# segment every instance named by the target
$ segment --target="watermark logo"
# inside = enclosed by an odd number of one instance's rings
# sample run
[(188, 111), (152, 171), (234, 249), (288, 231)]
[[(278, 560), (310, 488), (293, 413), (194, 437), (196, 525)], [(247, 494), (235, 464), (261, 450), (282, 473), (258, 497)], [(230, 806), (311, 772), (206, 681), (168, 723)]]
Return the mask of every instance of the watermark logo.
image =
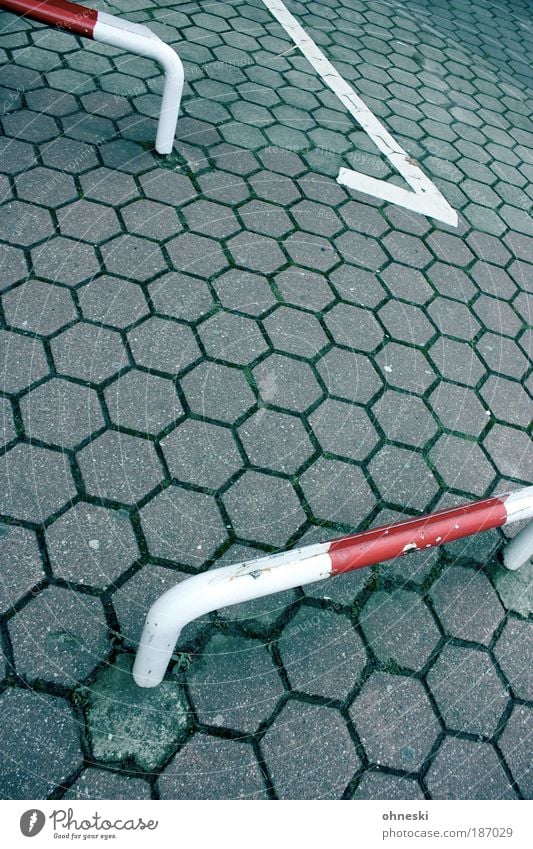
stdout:
[(20, 819), (20, 829), (23, 835), (27, 837), (33, 837), (40, 833), (46, 821), (45, 815), (40, 809), (30, 809), (23, 813)]

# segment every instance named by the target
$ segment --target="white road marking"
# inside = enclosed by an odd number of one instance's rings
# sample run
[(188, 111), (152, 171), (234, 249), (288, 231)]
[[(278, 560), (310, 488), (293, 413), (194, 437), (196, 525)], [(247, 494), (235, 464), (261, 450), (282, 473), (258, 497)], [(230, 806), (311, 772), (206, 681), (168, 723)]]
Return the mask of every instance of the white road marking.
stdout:
[(357, 122), (411, 187), (411, 191), (351, 169), (341, 168), (337, 180), (342, 185), (430, 217), (456, 227), (459, 223), (457, 214), (430, 179), (424, 174), (417, 163), (399, 145), (347, 82), (342, 77), (290, 12), (281, 0), (261, 0), (263, 2), (323, 80), (345, 106)]

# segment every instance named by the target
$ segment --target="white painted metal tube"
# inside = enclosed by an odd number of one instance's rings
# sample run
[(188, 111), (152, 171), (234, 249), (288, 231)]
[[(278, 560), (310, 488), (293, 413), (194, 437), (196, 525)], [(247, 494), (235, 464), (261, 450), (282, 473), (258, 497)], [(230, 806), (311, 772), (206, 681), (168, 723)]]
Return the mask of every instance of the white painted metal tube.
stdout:
[(127, 50), (133, 53), (155, 60), (163, 69), (165, 80), (155, 146), (158, 153), (169, 154), (172, 150), (184, 83), (184, 72), (182, 63), (177, 53), (146, 26), (132, 23), (99, 11), (93, 32), (94, 40)]
[(503, 555), (503, 562), (506, 568), (513, 571), (517, 570), (527, 563), (533, 556), (533, 521), (530, 521), (507, 546), (504, 550)]

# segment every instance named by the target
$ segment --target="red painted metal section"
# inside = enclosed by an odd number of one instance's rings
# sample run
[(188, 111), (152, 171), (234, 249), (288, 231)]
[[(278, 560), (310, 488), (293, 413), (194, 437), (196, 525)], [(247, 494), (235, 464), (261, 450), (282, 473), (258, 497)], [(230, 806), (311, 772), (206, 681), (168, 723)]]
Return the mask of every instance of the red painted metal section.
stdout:
[(495, 496), (472, 504), (446, 509), (427, 516), (418, 517), (387, 526), (383, 526), (332, 541), (329, 550), (332, 563), (332, 575), (353, 570), (402, 556), (416, 550), (420, 550), (449, 542), (500, 526), (506, 523), (507, 515), (504, 500)]
[(68, 0), (0, 0), (0, 7), (18, 15), (23, 16), (81, 35), (92, 38), (98, 15), (97, 11), (76, 3), (68, 2)]

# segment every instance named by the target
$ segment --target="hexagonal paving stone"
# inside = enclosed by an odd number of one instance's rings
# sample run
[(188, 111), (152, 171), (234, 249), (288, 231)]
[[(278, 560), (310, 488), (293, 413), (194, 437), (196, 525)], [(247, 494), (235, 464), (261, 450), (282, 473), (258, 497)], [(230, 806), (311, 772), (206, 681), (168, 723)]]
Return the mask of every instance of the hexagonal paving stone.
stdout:
[(280, 306), (262, 322), (274, 348), (280, 351), (294, 354), (301, 357), (313, 358), (317, 352), (329, 345), (329, 341), (317, 318), (310, 313), (284, 306)]
[(353, 528), (361, 522), (373, 508), (375, 501), (374, 496), (361, 469), (345, 462), (321, 457), (301, 476), (300, 484), (306, 500), (316, 519), (345, 524)]
[(364, 408), (333, 399), (327, 398), (308, 418), (315, 435), (324, 451), (351, 459), (361, 461), (367, 457), (378, 441), (377, 434)]
[(193, 202), (184, 209), (183, 214), (190, 230), (219, 239), (228, 237), (239, 231), (241, 227), (230, 207), (202, 199)]
[(380, 350), (375, 359), (381, 370), (386, 383), (397, 388), (420, 395), (424, 393), (436, 378), (436, 374), (422, 351), (397, 342), (389, 342)]
[[(434, 293), (429, 283), (422, 273), (406, 266), (395, 263), (391, 263), (380, 273), (380, 277), (385, 283), (388, 289), (397, 303), (397, 299), (401, 299), (418, 304), (425, 304), (431, 298)], [(434, 279), (432, 277), (435, 266), (434, 265), (425, 273), (429, 279)], [(446, 265), (446, 273), (449, 274), (449, 267)], [(382, 297), (386, 293), (382, 292)]]
[(153, 444), (143, 439), (108, 430), (79, 452), (77, 459), (87, 490), (93, 496), (127, 504), (136, 503), (159, 484), (163, 477), (163, 472)]
[(136, 363), (141, 366), (173, 375), (177, 374), (199, 358), (200, 353), (197, 343), (191, 330), (187, 325), (173, 321), (151, 316), (128, 332), (128, 341)]
[(48, 366), (43, 344), (40, 340), (23, 336), (15, 332), (0, 329), (0, 387), (3, 392), (10, 394), (16, 394), (48, 373)]
[(507, 705), (509, 696), (501, 682), (489, 654), (478, 650), (446, 644), (427, 676), (427, 681), (438, 706), (446, 726), (451, 730), (461, 731), (491, 737), (499, 728), (503, 713)]
[(179, 482), (188, 482), (205, 488), (218, 489), (241, 467), (242, 461), (231, 431), (225, 428), (205, 422), (189, 420), (182, 423), (160, 442), (171, 475)]
[(387, 502), (398, 505), (400, 509), (410, 508), (418, 510), (426, 509), (438, 492), (438, 486), (422, 454), (409, 449), (390, 445), (384, 445), (370, 462), (369, 468), (372, 478), (382, 497)]
[(190, 181), (186, 176), (167, 169), (155, 169), (141, 175), (139, 181), (146, 196), (157, 201), (168, 204), (175, 207), (188, 200), (196, 197), (196, 191), (193, 187)]
[(10, 401), (6, 398), (0, 398), (0, 448), (3, 448), (17, 437), (16, 429), (13, 417), (13, 410)]
[(45, 336), (50, 335), (77, 317), (77, 313), (69, 291), (61, 287), (51, 285), (40, 280), (29, 280), (1, 297), (7, 323), (24, 331), (30, 331)]
[(485, 575), (474, 570), (457, 567), (447, 568), (433, 585), (429, 592), (436, 613), (446, 633), (451, 636), (488, 645), (496, 628), (503, 617), (504, 611), (493, 588)]
[(495, 477), (495, 470), (486, 458), (478, 444), (470, 440), (449, 434), (443, 434), (432, 447), (428, 455), (432, 464), (447, 486), (480, 496), (484, 495)]
[(165, 763), (188, 733), (188, 717), (187, 704), (180, 685), (175, 681), (164, 681), (155, 689), (143, 689), (134, 683), (131, 673), (132, 658), (122, 654), (112, 666), (104, 668), (86, 690), (86, 717), (90, 747), (94, 758), (109, 763), (120, 763), (130, 758), (139, 770), (153, 771)]
[(388, 440), (399, 442), (415, 447), (421, 448), (437, 433), (437, 425), (423, 401), (415, 395), (404, 394), (388, 389), (373, 405), (372, 410), (374, 415), (380, 424)]
[(477, 342), (476, 349), (492, 372), (519, 379), (523, 377), (529, 366), (529, 361), (520, 348), (513, 340), (491, 332), (486, 332)]
[(161, 243), (166, 239), (177, 234), (182, 228), (175, 208), (149, 200), (138, 200), (122, 209), (121, 213), (128, 231), (152, 239)]
[(423, 765), (440, 732), (440, 727), (421, 682), (404, 676), (392, 675), (377, 671), (368, 679), (350, 709), (350, 713), (369, 759), (373, 763), (407, 771), (416, 771)]
[(112, 511), (96, 505), (79, 502), (46, 529), (46, 542), (53, 572), (57, 577), (83, 585), (105, 588), (114, 582), (121, 574), (127, 570), (139, 555), (138, 547), (128, 516), (120, 511)]
[(339, 345), (362, 351), (374, 351), (383, 340), (383, 331), (370, 311), (351, 305), (342, 303), (336, 305), (325, 315), (324, 320), (335, 342)]
[(260, 743), (276, 794), (280, 799), (337, 799), (341, 797), (348, 783), (359, 766), (360, 761), (341, 715), (333, 708), (290, 700), (284, 707)]
[(76, 494), (68, 457), (58, 452), (23, 443), (18, 443), (0, 458), (0, 513), (33, 523), (40, 524), (71, 500)]
[(203, 280), (176, 272), (170, 272), (158, 278), (148, 286), (151, 299), (157, 312), (163, 315), (189, 321), (197, 320), (210, 311), (213, 306), (213, 299), (208, 286)]
[(280, 354), (274, 353), (265, 358), (262, 362), (253, 369), (253, 375), (262, 401), (269, 404), (291, 411), (302, 412), (306, 410), (322, 396), (322, 390), (310, 366), (306, 363)]
[(482, 388), (480, 393), (493, 415), (501, 421), (527, 429), (531, 423), (531, 416), (532, 402), (531, 395), (521, 383), (505, 378), (500, 375), (490, 375)]
[(213, 555), (216, 550), (226, 539), (227, 534), (217, 505), (212, 496), (190, 491), (172, 484), (155, 497), (140, 511), (141, 521), (149, 552), (153, 556), (198, 567)]
[(333, 291), (323, 276), (315, 272), (302, 268), (292, 267), (275, 276), (275, 284), (286, 303), (318, 311), (323, 309), (334, 300)]
[(531, 765), (533, 760), (533, 753), (531, 739), (531, 708), (525, 705), (515, 705), (499, 741), (499, 747), (524, 799), (533, 799), (533, 770)]
[(388, 333), (393, 339), (413, 345), (424, 346), (435, 335), (436, 331), (434, 327), (428, 320), (423, 310), (416, 306), (390, 299), (378, 312), (379, 317)]
[(531, 454), (531, 440), (528, 434), (515, 428), (494, 424), (489, 433), (484, 439), (483, 444), (492, 461), (503, 475), (528, 482), (533, 477), (533, 458)]
[(283, 691), (282, 683), (268, 650), (261, 642), (247, 638), (227, 636), (217, 634), (210, 639), (199, 658), (195, 660), (188, 673), (189, 689), (200, 723), (213, 726), (223, 726), (244, 732), (253, 733), (263, 721), (271, 715)]
[(80, 321), (51, 340), (50, 345), (52, 351), (54, 362), (59, 373), (97, 384), (102, 382), (130, 363), (119, 332)]
[(276, 546), (283, 546), (294, 534), (305, 520), (305, 514), (301, 507), (295, 491), (289, 481), (262, 473), (248, 470), (226, 492), (222, 498), (235, 532), (241, 538)]
[(280, 654), (292, 688), (313, 695), (319, 695), (329, 699), (344, 700), (354, 686), (362, 672), (367, 661), (367, 655), (362, 642), (349, 620), (340, 614), (325, 610), (303, 606), (284, 628), (279, 640)]
[(94, 390), (57, 377), (53, 377), (32, 390), (21, 399), (20, 406), (26, 433), (30, 438), (35, 438), (52, 445), (68, 448), (73, 448), (102, 428), (104, 421), (98, 397)]
[(139, 778), (133, 778), (125, 774), (119, 774), (107, 770), (92, 768), (86, 768), (62, 798), (72, 800), (139, 800), (151, 798), (149, 783)]
[[(10, 687), (0, 697), (0, 745), (2, 753), (3, 798), (22, 800), (35, 797), (44, 799), (59, 785), (79, 769), (84, 762), (80, 744), (79, 722), (67, 701), (44, 693)], [(61, 746), (56, 745), (61, 739)]]
[(413, 779), (375, 771), (366, 771), (351, 798), (358, 800), (388, 799), (393, 800), (421, 800), (425, 798), (420, 786), (417, 781)]
[(442, 380), (434, 390), (430, 398), (430, 403), (441, 423), (445, 428), (467, 435), (477, 436), (485, 429), (491, 418), (472, 389)]
[(107, 625), (101, 601), (93, 596), (78, 593), (68, 589), (52, 586), (42, 591), (9, 621), (9, 630), (17, 673), (30, 679), (39, 678), (69, 686), (86, 677), (100, 663), (104, 660), (110, 648)]
[(199, 335), (208, 356), (240, 365), (245, 365), (254, 361), (268, 349), (267, 345), (256, 322), (249, 318), (224, 311), (216, 313), (201, 324), (198, 328)]
[(183, 411), (173, 381), (133, 369), (129, 371), (107, 386), (104, 392), (106, 404), (112, 421), (118, 426), (149, 434), (156, 435), (182, 415)]
[(75, 286), (80, 283), (91, 278), (100, 271), (100, 265), (92, 246), (59, 236), (50, 239), (42, 245), (32, 250), (31, 254), (34, 273), (53, 282), (60, 283), (70, 286)]
[(499, 637), (494, 650), (494, 656), (508, 681), (514, 695), (520, 698), (533, 701), (533, 685), (529, 671), (529, 659), (532, 655), (533, 645), (533, 623), (513, 618), (509, 618), (502, 632)]
[(120, 232), (120, 225), (113, 209), (94, 202), (83, 199), (61, 208), (58, 212), (59, 230), (62, 235), (70, 237), (91, 243), (106, 241)]
[(403, 667), (415, 670), (422, 668), (434, 653), (440, 640), (440, 632), (427, 606), (417, 594), (403, 590), (396, 590), (392, 594), (382, 591), (372, 593), (360, 616), (360, 624), (372, 649), (381, 661), (393, 661)]
[(16, 245), (27, 247), (53, 235), (54, 227), (49, 211), (21, 201), (16, 200), (3, 205), (0, 220), (0, 239)]
[(213, 281), (213, 286), (223, 307), (230, 310), (236, 310), (255, 317), (261, 315), (276, 303), (276, 299), (269, 285), (268, 280), (260, 275), (237, 269), (231, 269)]
[(237, 741), (222, 739), (197, 733), (172, 760), (158, 778), (157, 784), (161, 799), (267, 799), (262, 775), (251, 745)]
[(427, 774), (426, 781), (432, 799), (464, 799), (473, 800), (477, 799), (488, 800), (514, 799), (516, 796), (491, 744), (447, 737), (443, 741)]
[(393, 231), (386, 236), (382, 241), (383, 245), (395, 260), (407, 266), (414, 268), (425, 268), (432, 258), (421, 239), (415, 237), (398, 231)]
[(2, 291), (14, 283), (26, 278), (28, 271), (27, 264), (22, 250), (5, 244), (0, 244), (0, 291)]
[(485, 367), (473, 349), (468, 343), (441, 337), (439, 337), (431, 346), (428, 353), (440, 376), (452, 381), (470, 386), (475, 386), (487, 371)]
[[(334, 244), (344, 260), (350, 263), (360, 265), (373, 272), (379, 272), (387, 261), (387, 256), (382, 249), (380, 241), (352, 231), (344, 234), (334, 240)], [(332, 265), (339, 255), (333, 254), (328, 267)], [(316, 247), (314, 256), (310, 252), (308, 262), (316, 259)], [(331, 251), (323, 251), (327, 255), (331, 255)], [(301, 262), (307, 264), (304, 260), (306, 256), (303, 256)], [(301, 240), (301, 235), (296, 237)]]
[(253, 465), (290, 474), (295, 473), (301, 466), (314, 452), (314, 448), (299, 418), (282, 413), (265, 409), (261, 409), (245, 421), (239, 428), (239, 436), (250, 461)]
[(55, 207), (77, 199), (77, 192), (75, 183), (72, 177), (59, 171), (41, 167), (37, 167), (18, 175), (16, 179), (17, 196), (24, 200), (50, 207)]
[(43, 579), (44, 573), (38, 546), (35, 534), (31, 531), (14, 525), (0, 524), (0, 612), (6, 612), (33, 587)]
[(165, 245), (173, 265), (174, 269), (203, 278), (209, 278), (227, 267), (228, 262), (220, 244), (215, 240), (190, 233), (184, 233)]
[(239, 208), (239, 214), (244, 224), (246, 230), (275, 238), (279, 238), (294, 228), (293, 224), (284, 209), (274, 204), (271, 204), (261, 200), (252, 200)]
[(247, 270), (255, 271), (265, 274), (272, 274), (288, 261), (274, 239), (254, 233), (242, 232), (232, 238), (228, 242), (228, 247), (236, 265), (241, 266)]
[(243, 373), (240, 369), (210, 362), (202, 362), (188, 373), (180, 382), (188, 404), (193, 413), (232, 424), (252, 408), (255, 404), (255, 397)]
[(382, 380), (367, 356), (347, 351), (337, 348), (333, 348), (317, 362), (317, 369), (330, 394), (346, 400), (363, 404), (367, 403), (382, 386)]
[(153, 277), (167, 267), (166, 262), (158, 245), (151, 241), (131, 235), (120, 235), (103, 245), (101, 250), (106, 269), (109, 273), (118, 275), (134, 281), (143, 282)]
[(142, 289), (138, 284), (118, 278), (103, 275), (97, 277), (78, 291), (79, 302), (84, 317), (93, 321), (109, 325), (121, 329), (133, 324), (148, 314), (148, 306)]

